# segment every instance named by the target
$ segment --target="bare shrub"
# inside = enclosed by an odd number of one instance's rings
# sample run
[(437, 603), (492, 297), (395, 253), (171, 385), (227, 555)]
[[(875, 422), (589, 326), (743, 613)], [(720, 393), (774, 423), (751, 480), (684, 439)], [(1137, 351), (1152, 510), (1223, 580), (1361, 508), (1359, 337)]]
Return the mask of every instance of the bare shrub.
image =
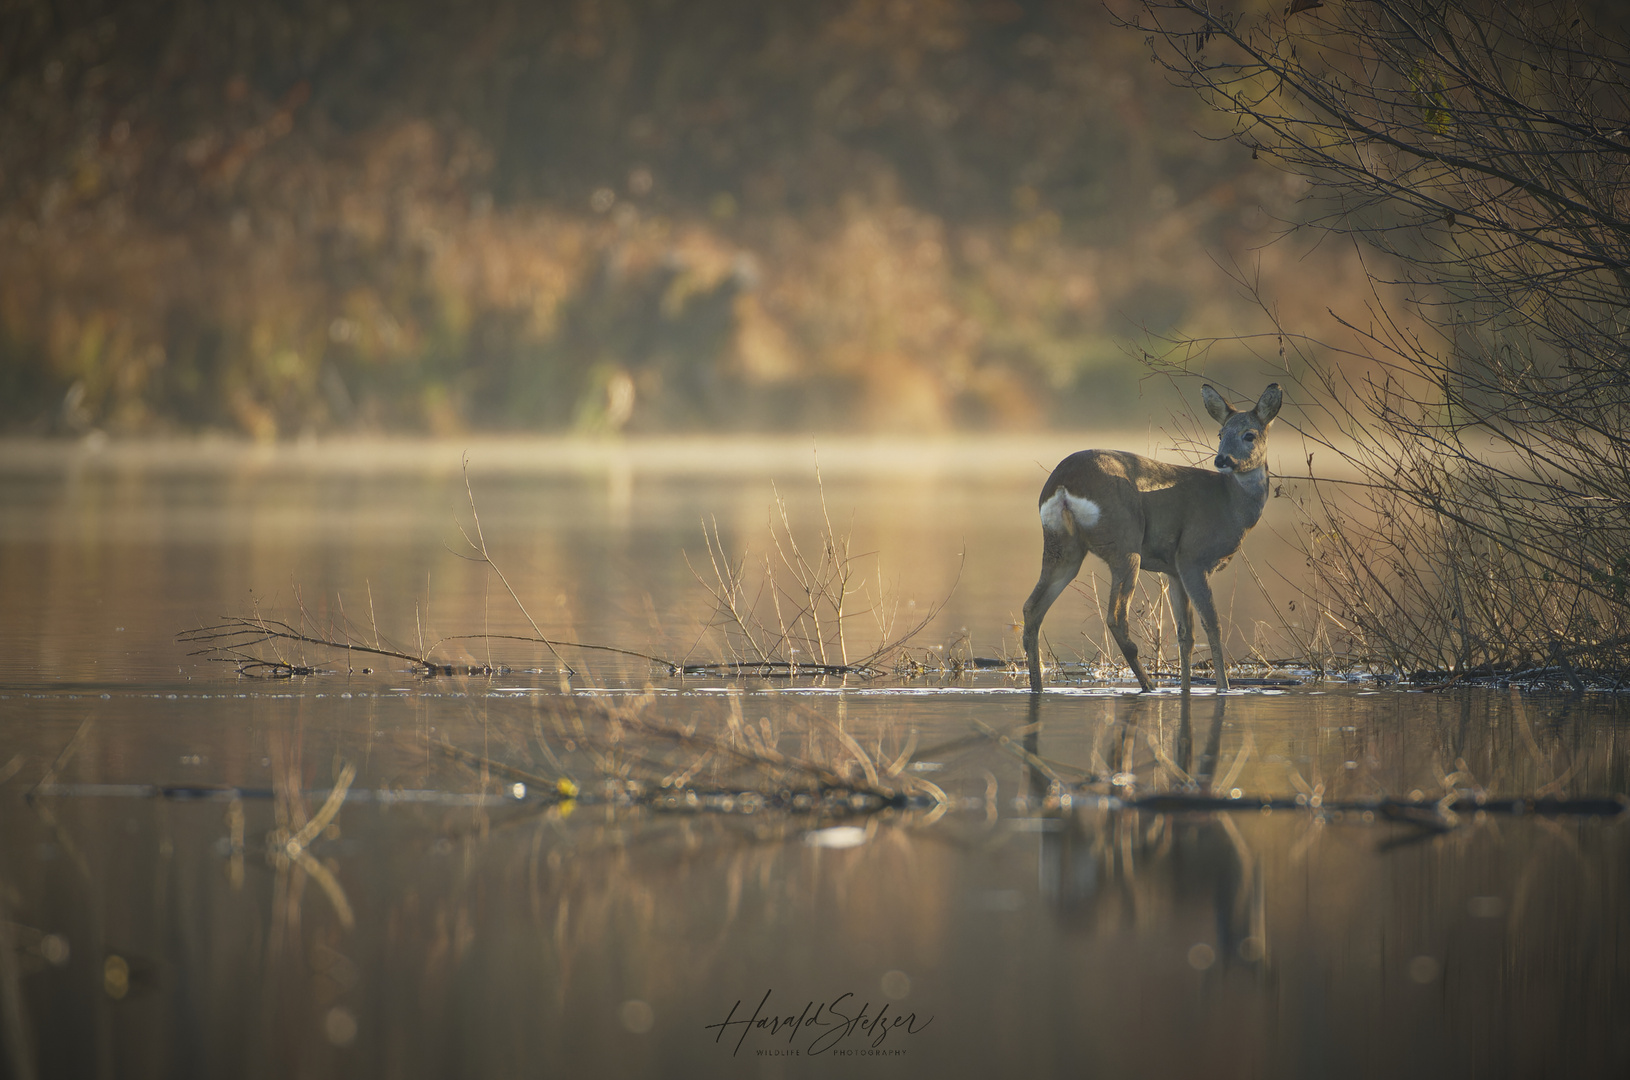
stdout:
[[(1375, 297), (1367, 311), (1339, 316), (1351, 337), (1322, 342), (1279, 325), (1272, 360), (1299, 382), (1305, 433), (1358, 472), (1358, 485), (1321, 489), (1312, 500), (1311, 554), (1321, 598), (1371, 658), (1399, 668), (1523, 667), (1579, 655), (1596, 664), (1622, 666), (1630, 638), (1630, 288), (1630, 50), (1605, 6), (1563, 2), (1513, 6), (1465, 0), (1320, 4), (1311, 0), (1246, 13), (1191, 0), (1147, 0), (1137, 21), (1171, 76), (1233, 119), (1236, 138), (1270, 161), (1311, 180), (1304, 219), (1291, 225), (1349, 237), (1365, 251)], [(1216, 342), (1183, 341), (1164, 359), (1191, 359)]]

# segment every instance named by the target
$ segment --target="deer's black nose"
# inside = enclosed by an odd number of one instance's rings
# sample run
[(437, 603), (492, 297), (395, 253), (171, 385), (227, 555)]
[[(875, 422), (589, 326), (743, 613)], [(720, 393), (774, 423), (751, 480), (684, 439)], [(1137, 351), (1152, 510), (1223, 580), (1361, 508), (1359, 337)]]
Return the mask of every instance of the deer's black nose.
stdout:
[(1234, 468), (1237, 464), (1230, 456), (1223, 454), (1218, 454), (1214, 460), (1214, 466), (1220, 470)]

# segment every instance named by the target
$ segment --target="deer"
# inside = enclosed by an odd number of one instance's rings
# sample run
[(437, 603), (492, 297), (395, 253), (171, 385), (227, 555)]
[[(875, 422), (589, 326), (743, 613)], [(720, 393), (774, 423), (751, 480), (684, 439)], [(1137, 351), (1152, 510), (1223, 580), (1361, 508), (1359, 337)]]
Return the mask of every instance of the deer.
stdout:
[(1236, 410), (1210, 385), (1200, 388), (1206, 410), (1221, 426), (1213, 470), (1169, 464), (1128, 452), (1098, 449), (1079, 451), (1064, 459), (1049, 476), (1038, 499), (1043, 538), (1041, 577), (1024, 605), (1023, 638), (1032, 693), (1042, 692), (1038, 638), (1044, 616), (1064, 589), (1075, 579), (1088, 551), (1105, 561), (1112, 577), (1105, 621), (1144, 693), (1155, 689), (1128, 629), (1128, 610), (1141, 568), (1167, 575), (1179, 647), (1181, 692), (1190, 692), (1193, 633), (1191, 602), (1207, 635), (1218, 694), (1229, 690), (1226, 662), (1209, 577), (1240, 550), (1245, 534), (1259, 521), (1270, 491), (1266, 458), (1267, 432), (1283, 401), (1280, 385), (1273, 382), (1249, 411)]

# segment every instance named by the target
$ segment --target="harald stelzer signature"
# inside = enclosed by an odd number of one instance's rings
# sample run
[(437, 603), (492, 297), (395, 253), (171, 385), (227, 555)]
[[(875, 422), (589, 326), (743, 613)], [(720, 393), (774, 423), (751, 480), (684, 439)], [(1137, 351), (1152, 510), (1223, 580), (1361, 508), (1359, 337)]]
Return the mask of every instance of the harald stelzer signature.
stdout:
[(914, 1012), (904, 1014), (892, 1013), (886, 1002), (874, 1014), (868, 1001), (852, 1014), (854, 993), (845, 993), (828, 1003), (807, 1002), (800, 1013), (772, 1014), (769, 1010), (771, 991), (767, 990), (751, 1016), (737, 1017), (743, 1006), (740, 999), (734, 1004), (725, 1020), (705, 1026), (707, 1030), (716, 1030), (715, 1042), (721, 1042), (728, 1031), (739, 1028), (739, 1034), (731, 1056), (736, 1056), (750, 1033), (757, 1031), (773, 1037), (784, 1033), (790, 1047), (803, 1031), (813, 1036), (803, 1051), (812, 1056), (835, 1050), (845, 1039), (858, 1034), (869, 1039), (869, 1047), (879, 1049), (892, 1031), (901, 1036), (919, 1034), (932, 1022), (933, 1016), (920, 1020)]

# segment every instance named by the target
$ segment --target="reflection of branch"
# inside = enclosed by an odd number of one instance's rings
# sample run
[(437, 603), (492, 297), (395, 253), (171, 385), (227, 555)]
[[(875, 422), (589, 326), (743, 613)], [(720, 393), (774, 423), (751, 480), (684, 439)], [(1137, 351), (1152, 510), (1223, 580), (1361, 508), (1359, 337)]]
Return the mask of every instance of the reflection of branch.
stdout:
[(343, 804), (348, 790), (356, 775), (356, 767), (348, 761), (343, 767), (339, 776), (321, 808), (298, 832), (284, 843), (285, 852), (292, 858), (297, 857), (309, 844), (318, 835), (329, 825)]
[(1215, 786), (1216, 790), (1220, 790), (1226, 794), (1231, 792), (1234, 783), (1238, 778), (1254, 747), (1254, 731), (1248, 727), (1245, 732), (1240, 749), (1220, 782)]
[(575, 791), (575, 787), (564, 788), (571, 781), (559, 780), (553, 781), (536, 774), (463, 749), (449, 742), (444, 741), (434, 744), (437, 750), (447, 756), (473, 766), (477, 766), (527, 785), (529, 789), (545, 796), (552, 792), (568, 799), (567, 790)]
[(1041, 758), (1007, 735), (1002, 734), (989, 724), (975, 719), (974, 726), (1002, 749), (1019, 759), (1046, 778), (1061, 790), (1069, 790), (1070, 786), (1056, 771)]
[(1364, 798), (1324, 800), (1315, 808), (1305, 796), (1243, 794), (1238, 797), (1220, 795), (1165, 792), (1147, 796), (1120, 800), (1122, 805), (1160, 813), (1203, 813), (1221, 811), (1258, 812), (1263, 809), (1301, 811), (1317, 814), (1371, 812), (1389, 819), (1437, 831), (1448, 831), (1460, 823), (1453, 815), (1480, 813), (1520, 816), (1599, 816), (1611, 819), (1630, 814), (1630, 796), (1586, 796), (1575, 798), (1560, 798), (1533, 796), (1487, 797), (1453, 793), (1443, 799)]
[(760, 749), (745, 749), (723, 739), (693, 731), (686, 731), (645, 720), (641, 717), (620, 715), (615, 718), (617, 722), (640, 733), (706, 749), (764, 769), (801, 774), (827, 787), (875, 796), (887, 803), (898, 799), (898, 792), (879, 784), (876, 770), (862, 749), (850, 738), (846, 749), (857, 758), (867, 778), (863, 783), (831, 767), (812, 761), (783, 754), (767, 746)]
[(71, 738), (37, 783), (37, 788), (54, 784), (57, 776), (85, 743), (93, 726), (93, 720), (84, 720)]
[[(354, 926), (354, 914), (342, 886), (328, 867), (311, 855), (307, 848), (333, 821), (344, 804), (357, 772), (356, 767), (347, 761), (320, 809), (292, 835), (282, 828), (273, 831), (268, 838), (280, 874), (290, 863), (316, 882), (330, 902), (342, 927), (348, 930)], [(299, 791), (296, 787), (287, 804), (293, 815), (301, 814)]]
[(326, 866), (314, 858), (307, 851), (301, 850), (291, 856), (293, 862), (319, 885), (329, 900), (343, 928), (350, 930), (354, 925), (354, 915), (342, 886)]

